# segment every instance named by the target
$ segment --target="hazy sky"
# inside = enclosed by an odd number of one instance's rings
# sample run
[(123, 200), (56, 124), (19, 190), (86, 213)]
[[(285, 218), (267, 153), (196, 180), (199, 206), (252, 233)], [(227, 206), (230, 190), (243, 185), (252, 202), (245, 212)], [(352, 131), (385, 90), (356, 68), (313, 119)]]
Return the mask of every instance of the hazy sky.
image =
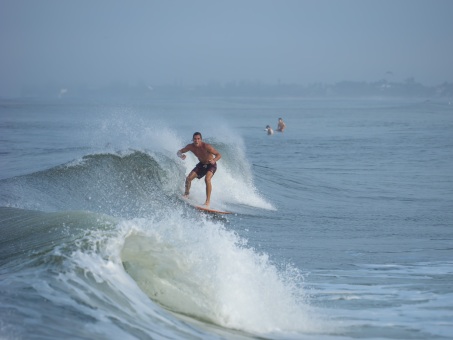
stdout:
[(135, 85), (139, 80), (149, 84), (204, 84), (211, 81), (226, 81), (256, 80), (265, 83), (291, 83), (308, 84), (316, 82), (333, 83), (344, 80), (363, 81), (376, 81), (384, 78), (394, 81), (403, 81), (410, 77), (426, 85), (436, 85), (446, 81), (453, 82), (453, 0), (447, 0), (258, 0), (158, 0), (135, 0), (127, 1), (105, 0), (0, 0), (0, 96), (17, 94), (23, 84), (84, 84), (88, 86), (97, 86), (120, 80)]

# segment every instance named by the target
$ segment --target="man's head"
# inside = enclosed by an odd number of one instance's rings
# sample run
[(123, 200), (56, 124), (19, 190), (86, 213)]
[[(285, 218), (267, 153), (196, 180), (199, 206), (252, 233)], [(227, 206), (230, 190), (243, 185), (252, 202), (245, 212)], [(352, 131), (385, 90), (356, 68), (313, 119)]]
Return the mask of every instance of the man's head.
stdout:
[(197, 146), (201, 145), (202, 141), (202, 136), (200, 132), (195, 132), (193, 135), (193, 143), (196, 147)]

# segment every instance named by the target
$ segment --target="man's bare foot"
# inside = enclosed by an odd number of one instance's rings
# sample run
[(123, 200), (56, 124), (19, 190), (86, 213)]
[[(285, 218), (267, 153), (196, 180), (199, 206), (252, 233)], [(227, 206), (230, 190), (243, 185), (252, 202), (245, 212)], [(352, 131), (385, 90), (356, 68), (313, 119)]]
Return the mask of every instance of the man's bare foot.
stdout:
[(210, 202), (205, 202), (204, 205), (205, 207), (209, 208), (210, 206)]
[(184, 193), (183, 198), (187, 198), (185, 199), (189, 198), (189, 194), (185, 194)]

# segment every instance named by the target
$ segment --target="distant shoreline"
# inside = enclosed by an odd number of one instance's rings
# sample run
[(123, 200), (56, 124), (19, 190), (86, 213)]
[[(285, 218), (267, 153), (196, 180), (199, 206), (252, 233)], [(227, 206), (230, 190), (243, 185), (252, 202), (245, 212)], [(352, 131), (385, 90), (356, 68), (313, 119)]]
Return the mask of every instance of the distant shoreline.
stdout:
[[(180, 84), (162, 85), (149, 85), (142, 83), (131, 85), (124, 83), (113, 83), (107, 86), (95, 88), (91, 88), (82, 85), (66, 86), (59, 84), (48, 84), (44, 86), (25, 86), (19, 95), (13, 98), (61, 98), (70, 97), (74, 98), (93, 97), (120, 97), (141, 98), (171, 96), (206, 97), (287, 97), (326, 98), (345, 97), (352, 98), (356, 97), (363, 98), (369, 97), (418, 98), (453, 98), (453, 83), (447, 82), (434, 86), (428, 86), (421, 84), (411, 78), (403, 82), (392, 82), (385, 79), (373, 82), (343, 81), (332, 84), (317, 83), (308, 85), (292, 84), (266, 84), (259, 82), (249, 82), (245, 81), (221, 83), (217, 82), (204, 85), (184, 85)], [(0, 93), (0, 98), (5, 98)]]

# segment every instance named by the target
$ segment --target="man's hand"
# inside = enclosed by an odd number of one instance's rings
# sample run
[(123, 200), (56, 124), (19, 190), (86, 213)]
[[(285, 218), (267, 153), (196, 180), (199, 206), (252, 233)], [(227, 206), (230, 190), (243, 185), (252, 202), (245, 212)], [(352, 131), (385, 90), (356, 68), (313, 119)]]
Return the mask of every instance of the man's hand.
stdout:
[(186, 156), (187, 155), (183, 154), (180, 150), (177, 152), (177, 156), (181, 158), (183, 160), (185, 160)]

